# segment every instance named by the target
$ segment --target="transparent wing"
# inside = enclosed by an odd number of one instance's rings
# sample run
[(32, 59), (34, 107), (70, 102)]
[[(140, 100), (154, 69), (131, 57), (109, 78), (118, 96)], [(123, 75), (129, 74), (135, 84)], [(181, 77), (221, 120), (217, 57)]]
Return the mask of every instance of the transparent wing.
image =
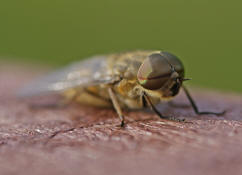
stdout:
[(76, 62), (68, 66), (54, 72), (31, 83), (22, 89), (18, 95), (21, 96), (31, 96), (42, 95), (55, 92), (63, 91), (70, 88), (78, 87), (82, 87), (112, 82), (114, 79), (111, 70), (108, 69), (107, 56), (96, 56), (83, 61)]

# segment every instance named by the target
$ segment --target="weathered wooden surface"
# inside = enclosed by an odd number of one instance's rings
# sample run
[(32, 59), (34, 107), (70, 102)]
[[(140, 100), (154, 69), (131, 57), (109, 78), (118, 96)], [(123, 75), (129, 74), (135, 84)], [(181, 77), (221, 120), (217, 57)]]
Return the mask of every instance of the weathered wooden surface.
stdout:
[[(163, 113), (186, 119), (188, 123), (179, 123), (158, 119), (154, 113), (139, 111), (125, 112), (127, 119), (127, 124), (124, 129), (119, 127), (119, 120), (113, 110), (80, 106), (76, 104), (63, 108), (56, 109), (40, 108), (34, 109), (29, 107), (29, 102), (47, 103), (54, 100), (50, 97), (40, 99), (26, 100), (18, 99), (13, 95), (19, 87), (34, 75), (31, 71), (24, 70), (14, 67), (1, 65), (0, 70), (0, 174), (21, 174), (25, 175), (46, 174), (60, 175), (65, 174), (140, 174), (167, 174), (192, 175), (217, 174), (222, 175), (233, 174), (242, 174), (242, 96), (234, 94), (224, 94), (215, 92), (193, 91), (193, 95), (201, 109), (220, 111), (224, 109), (228, 111), (223, 117), (209, 116), (196, 116), (190, 107), (183, 107), (175, 108), (166, 104), (160, 107)], [(174, 102), (181, 104), (189, 104), (182, 93)], [(57, 131), (73, 128), (77, 128), (65, 133), (61, 133), (50, 139), (48, 138)]]

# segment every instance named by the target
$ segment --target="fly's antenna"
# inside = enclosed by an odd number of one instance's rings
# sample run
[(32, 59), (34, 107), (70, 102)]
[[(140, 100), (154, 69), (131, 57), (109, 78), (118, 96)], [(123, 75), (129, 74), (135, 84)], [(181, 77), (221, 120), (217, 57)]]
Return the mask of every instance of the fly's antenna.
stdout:
[(185, 81), (192, 80), (192, 78), (183, 78), (182, 81)]

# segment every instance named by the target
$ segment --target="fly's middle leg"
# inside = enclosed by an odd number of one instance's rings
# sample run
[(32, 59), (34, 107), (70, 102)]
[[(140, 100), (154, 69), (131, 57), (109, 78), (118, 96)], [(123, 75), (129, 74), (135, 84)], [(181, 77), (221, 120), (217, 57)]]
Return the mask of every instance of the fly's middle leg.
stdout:
[(121, 127), (124, 127), (124, 116), (123, 116), (121, 108), (116, 97), (114, 92), (113, 92), (112, 88), (108, 88), (108, 92), (114, 107), (121, 121)]
[(184, 119), (178, 119), (174, 117), (170, 116), (165, 116), (160, 113), (156, 108), (150, 99), (148, 95), (144, 92), (143, 95), (143, 100), (144, 100), (148, 103), (151, 108), (160, 118), (174, 121), (183, 122), (186, 120)]

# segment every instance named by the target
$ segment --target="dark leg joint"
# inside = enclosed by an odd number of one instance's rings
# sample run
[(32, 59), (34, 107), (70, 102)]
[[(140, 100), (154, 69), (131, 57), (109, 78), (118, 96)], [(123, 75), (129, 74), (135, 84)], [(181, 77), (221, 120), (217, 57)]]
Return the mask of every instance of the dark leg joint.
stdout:
[(124, 119), (123, 121), (122, 119), (120, 127), (123, 128), (125, 127)]

